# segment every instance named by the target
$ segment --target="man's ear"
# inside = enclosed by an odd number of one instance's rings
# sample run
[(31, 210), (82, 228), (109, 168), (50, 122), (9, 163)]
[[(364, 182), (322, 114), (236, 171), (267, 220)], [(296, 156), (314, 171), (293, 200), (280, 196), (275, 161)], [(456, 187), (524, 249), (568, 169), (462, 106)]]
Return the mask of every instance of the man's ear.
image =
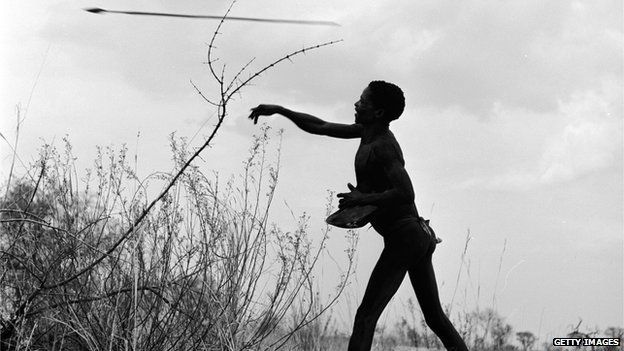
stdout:
[(383, 109), (376, 109), (374, 112), (375, 117), (378, 119), (383, 119), (385, 114), (385, 110)]

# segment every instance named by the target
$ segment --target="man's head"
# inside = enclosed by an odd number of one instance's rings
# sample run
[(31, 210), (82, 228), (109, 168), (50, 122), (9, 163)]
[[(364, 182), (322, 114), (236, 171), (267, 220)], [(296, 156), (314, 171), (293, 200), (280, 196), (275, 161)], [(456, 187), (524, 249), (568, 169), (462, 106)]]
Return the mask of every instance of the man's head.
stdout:
[(370, 98), (372, 103), (376, 109), (380, 109), (384, 111), (383, 118), (389, 122), (393, 120), (398, 119), (404, 110), (405, 102), (404, 94), (400, 88), (394, 84), (383, 81), (371, 81), (367, 88), (370, 94)]

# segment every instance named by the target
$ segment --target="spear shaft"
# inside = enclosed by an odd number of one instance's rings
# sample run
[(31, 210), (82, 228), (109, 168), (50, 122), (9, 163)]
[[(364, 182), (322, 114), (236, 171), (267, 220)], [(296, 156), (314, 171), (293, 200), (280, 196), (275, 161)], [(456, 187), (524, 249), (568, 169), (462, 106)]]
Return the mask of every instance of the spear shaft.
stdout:
[(219, 19), (242, 21), (247, 21), (271, 23), (292, 24), (317, 25), (336, 26), (340, 26), (338, 23), (330, 21), (301, 20), (279, 19), (256, 18), (244, 17), (220, 16), (208, 15), (197, 15), (177, 14), (153, 12), (127, 11), (106, 10), (99, 8), (89, 8), (83, 10), (93, 13), (109, 13), (133, 15), (161, 16), (168, 17), (186, 18), (205, 19)]

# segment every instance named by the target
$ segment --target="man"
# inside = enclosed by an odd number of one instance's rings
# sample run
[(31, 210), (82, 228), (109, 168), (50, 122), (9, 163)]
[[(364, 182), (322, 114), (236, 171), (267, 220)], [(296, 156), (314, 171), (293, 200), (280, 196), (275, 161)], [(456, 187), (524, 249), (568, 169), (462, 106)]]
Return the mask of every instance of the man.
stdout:
[(361, 142), (355, 157), (355, 167), (357, 187), (348, 184), (350, 192), (338, 194), (340, 208), (367, 205), (374, 205), (378, 207), (371, 219), (372, 226), (384, 238), (384, 248), (370, 278), (362, 301), (357, 311), (348, 350), (370, 350), (377, 321), (386, 306), (401, 284), (407, 272), (428, 325), (436, 334), (448, 350), (465, 351), (467, 347), (445, 314), (440, 304), (431, 258), (437, 242), (429, 227), (419, 215), (414, 202), (414, 191), (409, 177), (404, 167), (404, 159), (398, 143), (389, 128), (390, 122), (400, 117), (405, 107), (403, 92), (396, 85), (382, 81), (372, 81), (355, 104), (355, 123), (350, 125), (327, 122), (311, 115), (293, 111), (277, 105), (260, 105), (252, 109), (249, 117), (256, 123), (259, 117), (279, 114), (289, 119), (306, 132), (338, 138), (360, 138)]

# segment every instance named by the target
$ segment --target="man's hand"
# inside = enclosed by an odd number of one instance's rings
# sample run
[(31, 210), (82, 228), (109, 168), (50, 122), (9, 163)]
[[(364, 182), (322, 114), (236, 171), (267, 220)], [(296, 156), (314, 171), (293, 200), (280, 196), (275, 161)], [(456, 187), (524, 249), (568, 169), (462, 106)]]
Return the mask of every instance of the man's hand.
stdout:
[(257, 123), (259, 116), (269, 116), (278, 113), (283, 109), (281, 106), (277, 105), (261, 104), (256, 107), (251, 109), (251, 112), (248, 118), (254, 120), (254, 124), (258, 124)]
[(349, 193), (341, 193), (336, 196), (340, 198), (339, 203), (339, 209), (347, 208), (365, 204), (364, 201), (366, 195), (355, 188), (352, 184), (348, 183), (347, 185), (350, 191)]

